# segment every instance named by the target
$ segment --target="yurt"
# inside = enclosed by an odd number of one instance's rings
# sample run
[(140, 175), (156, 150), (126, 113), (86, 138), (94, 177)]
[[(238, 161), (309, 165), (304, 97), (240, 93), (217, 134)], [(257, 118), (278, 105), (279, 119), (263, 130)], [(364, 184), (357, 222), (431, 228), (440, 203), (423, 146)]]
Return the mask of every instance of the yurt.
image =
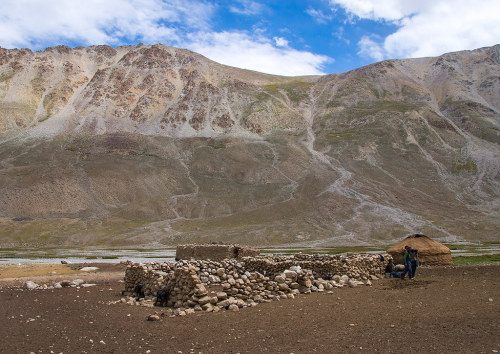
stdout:
[(403, 257), (404, 247), (407, 245), (414, 249), (418, 249), (418, 255), (419, 263), (425, 265), (448, 265), (453, 263), (450, 249), (442, 244), (433, 240), (426, 236), (421, 234), (414, 234), (405, 238), (386, 251), (393, 257), (395, 264), (403, 263)]

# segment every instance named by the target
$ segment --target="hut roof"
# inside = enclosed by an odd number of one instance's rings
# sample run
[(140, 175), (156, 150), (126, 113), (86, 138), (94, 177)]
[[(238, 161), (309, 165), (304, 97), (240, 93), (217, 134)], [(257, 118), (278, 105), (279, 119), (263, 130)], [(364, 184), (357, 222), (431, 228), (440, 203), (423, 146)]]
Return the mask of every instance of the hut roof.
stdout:
[(405, 246), (407, 245), (419, 251), (419, 253), (425, 253), (430, 255), (447, 254), (451, 253), (449, 248), (438, 242), (433, 240), (426, 236), (422, 234), (414, 234), (409, 236), (397, 243), (392, 247), (388, 249), (387, 253), (398, 253), (403, 252)]
[(395, 262), (402, 262), (404, 247), (407, 245), (414, 249), (418, 249), (419, 259), (422, 264), (451, 264), (453, 263), (450, 249), (442, 244), (422, 234), (413, 234), (403, 239), (387, 250), (388, 253), (394, 258)]

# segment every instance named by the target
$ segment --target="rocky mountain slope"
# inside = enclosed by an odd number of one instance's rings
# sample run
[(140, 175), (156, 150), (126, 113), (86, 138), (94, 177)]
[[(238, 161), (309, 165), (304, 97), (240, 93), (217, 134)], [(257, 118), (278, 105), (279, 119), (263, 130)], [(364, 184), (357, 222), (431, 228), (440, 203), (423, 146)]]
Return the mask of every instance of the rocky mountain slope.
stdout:
[(500, 46), (447, 54), (442, 57), (385, 61), (345, 73), (311, 77), (280, 77), (223, 66), (190, 51), (159, 45), (110, 48), (106, 46), (70, 48), (60, 46), (40, 52), (0, 49), (0, 244), (5, 247), (94, 245), (98, 246), (165, 245), (196, 241), (236, 241), (254, 245), (289, 244), (318, 247), (335, 245), (387, 243), (410, 232), (423, 232), (433, 237), (450, 241), (497, 240), (500, 233)]

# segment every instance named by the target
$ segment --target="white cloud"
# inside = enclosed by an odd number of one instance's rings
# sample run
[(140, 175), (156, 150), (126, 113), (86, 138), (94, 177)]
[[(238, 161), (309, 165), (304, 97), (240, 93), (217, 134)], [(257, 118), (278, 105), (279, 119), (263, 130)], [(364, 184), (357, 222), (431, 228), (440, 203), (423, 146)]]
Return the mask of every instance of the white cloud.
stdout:
[(350, 42), (351, 41), (344, 36), (345, 32), (345, 28), (342, 26), (341, 26), (337, 28), (337, 31), (332, 33), (334, 37), (335, 37), (339, 40), (341, 40), (348, 44), (349, 46)]
[(280, 48), (273, 46), (271, 41), (262, 37), (254, 38), (246, 33), (240, 32), (213, 32), (209, 33), (198, 33), (190, 36), (191, 42), (188, 46), (188, 48), (204, 55), (213, 60), (227, 65), (268, 73), (287, 76), (316, 75), (324, 74), (322, 68), (325, 64), (333, 61), (329, 57), (315, 54), (305, 51), (300, 51), (290, 48)]
[(137, 41), (154, 42), (165, 41), (172, 42), (179, 39), (178, 31), (174, 25), (195, 28), (205, 28), (212, 12), (212, 6), (204, 2), (193, 0), (186, 1), (178, 0), (90, 0), (84, 1), (50, 0), (45, 1), (33, 0), (1, 0), (0, 5), (0, 45), (7, 47), (22, 47), (27, 46), (33, 49), (40, 49), (47, 45), (52, 45), (67, 41), (81, 42), (87, 45), (92, 44), (121, 44), (127, 41)]
[(425, 0), (413, 1), (415, 0), (330, 0), (330, 3), (334, 5), (338, 5), (345, 9), (347, 12), (360, 18), (375, 20), (387, 20), (391, 21), (398, 20), (415, 12), (419, 8), (426, 7), (429, 1)]
[(234, 5), (229, 8), (231, 12), (242, 15), (256, 15), (260, 13), (264, 10), (265, 6), (255, 1), (249, 0), (238, 0), (240, 1), (236, 1), (241, 5), (239, 7)]
[[(205, 0), (87, 0), (83, 1), (65, 0), (0, 0), (0, 46), (7, 48), (27, 47), (34, 50), (65, 43), (72, 45), (92, 45), (99, 44), (118, 45), (141, 42), (150, 43), (162, 43), (191, 49), (223, 64), (279, 75), (306, 75), (323, 74), (322, 67), (331, 61), (329, 57), (291, 48), (285, 37), (268, 35), (265, 29), (255, 28), (252, 33), (231, 31), (214, 32), (210, 27), (216, 6)], [(241, 13), (249, 14), (264, 10), (266, 6), (251, 0), (242, 0), (237, 5)]]
[(306, 11), (307, 14), (314, 18), (315, 21), (321, 24), (325, 24), (332, 20), (333, 18), (333, 16), (331, 15), (327, 15), (320, 10), (312, 9), (314, 8), (308, 8)]
[(358, 43), (360, 49), (358, 53), (359, 54), (363, 56), (372, 58), (378, 61), (380, 61), (384, 59), (384, 52), (382, 47), (376, 42), (369, 37), (368, 36), (364, 36)]
[(378, 61), (382, 52), (384, 58), (402, 58), (411, 57), (434, 56), (453, 51), (472, 49), (498, 44), (500, 39), (500, 2), (496, 0), (421, 0), (417, 1), (411, 0), (330, 0), (331, 5), (343, 7), (351, 16), (378, 21), (387, 21), (399, 27), (395, 32), (387, 36), (379, 45), (381, 51), (376, 50), (376, 43), (368, 37), (363, 37), (359, 43), (360, 53), (366, 55), (371, 48), (373, 53), (372, 57)]
[(279, 47), (287, 47), (289, 42), (284, 38), (282, 37), (273, 37), (274, 42), (275, 40), (275, 45)]

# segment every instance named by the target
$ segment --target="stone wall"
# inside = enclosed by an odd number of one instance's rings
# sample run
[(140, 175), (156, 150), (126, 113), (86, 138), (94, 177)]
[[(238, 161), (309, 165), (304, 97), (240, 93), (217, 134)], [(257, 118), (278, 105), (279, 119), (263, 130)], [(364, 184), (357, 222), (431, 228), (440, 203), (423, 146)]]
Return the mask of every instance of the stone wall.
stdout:
[[(384, 264), (378, 255), (357, 254), (352, 256), (306, 255), (271, 257), (247, 257), (240, 259), (227, 259), (220, 261), (207, 261), (203, 260), (140, 264), (129, 264), (126, 271), (124, 295), (133, 296), (136, 285), (141, 284), (145, 295), (145, 302), (153, 303), (159, 290), (168, 290), (169, 294), (167, 307), (191, 311), (218, 311), (256, 305), (261, 302), (267, 302), (278, 299), (293, 298), (299, 294), (320, 291), (329, 291), (337, 287), (363, 285), (371, 285), (371, 281), (383, 275)], [(130, 297), (130, 302), (137, 301)]]
[(334, 275), (346, 275), (352, 278), (359, 279), (360, 277), (365, 279), (370, 275), (377, 274), (381, 271), (383, 264), (378, 255), (355, 254), (353, 255), (310, 255), (298, 254), (291, 256), (263, 257), (258, 257), (246, 259), (245, 264), (247, 269), (262, 272), (269, 274), (275, 274), (291, 268), (293, 266), (299, 266), (302, 268), (312, 270), (314, 274), (317, 278), (330, 278)]
[(182, 260), (189, 260), (193, 259), (200, 260), (221, 260), (231, 258), (237, 258), (259, 256), (259, 250), (249, 247), (231, 244), (187, 244), (185, 245), (178, 245), (176, 249), (176, 258)]

